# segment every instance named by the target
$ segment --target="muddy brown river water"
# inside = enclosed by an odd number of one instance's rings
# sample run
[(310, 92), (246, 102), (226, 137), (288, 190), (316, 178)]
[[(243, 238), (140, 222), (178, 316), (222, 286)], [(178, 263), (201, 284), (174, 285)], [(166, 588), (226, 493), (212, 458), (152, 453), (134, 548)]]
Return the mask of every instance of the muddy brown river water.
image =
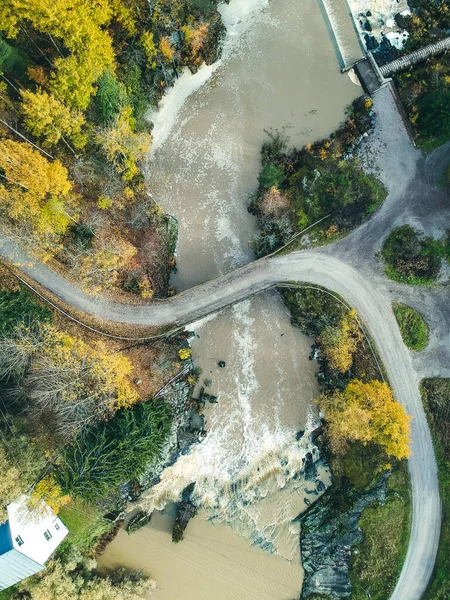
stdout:
[[(276, 291), (246, 301), (190, 327), (197, 333), (192, 343), (194, 360), (203, 370), (200, 382), (211, 379), (211, 393), (219, 396), (219, 403), (207, 408), (207, 439), (163, 473), (161, 482), (147, 494), (146, 503), (160, 509), (179, 498), (184, 487), (196, 480), (195, 498), (202, 511), (188, 526), (185, 541), (175, 546), (170, 541), (171, 516), (157, 513), (150, 525), (129, 538), (124, 532), (110, 545), (100, 562), (105, 567), (124, 564), (142, 569), (155, 577), (159, 585), (158, 600), (257, 600), (290, 600), (299, 596), (302, 576), (299, 553), (299, 526), (292, 521), (305, 507), (308, 483), (293, 477), (309, 447), (296, 439), (297, 432), (311, 424), (315, 417), (314, 399), (317, 395), (314, 363), (308, 360), (310, 341), (290, 324), (289, 316)], [(255, 219), (247, 212), (248, 196), (257, 185), (259, 151), (267, 129), (284, 129), (292, 145), (299, 146), (329, 134), (343, 120), (346, 106), (362, 92), (341, 72), (318, 0), (233, 0), (220, 8), (228, 30), (223, 59), (211, 67), (204, 67), (195, 76), (185, 73), (164, 99), (154, 119), (153, 145), (146, 171), (152, 194), (179, 221), (178, 268), (172, 283), (179, 291), (205, 281), (254, 259), (249, 243), (257, 231)], [(227, 364), (223, 370), (216, 365), (221, 359)]]

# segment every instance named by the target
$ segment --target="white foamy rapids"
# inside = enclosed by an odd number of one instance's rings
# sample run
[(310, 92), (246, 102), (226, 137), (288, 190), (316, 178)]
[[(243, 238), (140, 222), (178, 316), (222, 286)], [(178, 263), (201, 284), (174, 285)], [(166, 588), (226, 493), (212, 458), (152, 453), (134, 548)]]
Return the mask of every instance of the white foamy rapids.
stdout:
[(401, 50), (408, 39), (408, 33), (402, 30), (396, 25), (394, 17), (398, 13), (405, 15), (410, 14), (410, 9), (407, 0), (349, 0), (349, 4), (356, 24), (362, 38), (366, 32), (361, 26), (360, 19), (361, 14), (365, 15), (369, 10), (371, 14), (368, 19), (372, 27), (370, 34), (380, 42), (384, 34), (390, 40), (391, 44)]
[[(296, 431), (277, 430), (272, 433), (265, 428), (247, 433), (244, 445), (237, 456), (230, 457), (224, 443), (228, 432), (212, 430), (201, 444), (193, 448), (190, 454), (180, 457), (176, 463), (164, 471), (160, 482), (145, 494), (141, 501), (142, 506), (149, 512), (163, 509), (167, 503), (180, 500), (184, 488), (195, 481), (192, 501), (203, 510), (210, 520), (227, 523), (241, 535), (268, 551), (292, 560), (298, 552), (298, 538), (299, 528), (295, 519), (317, 495), (315, 482), (305, 480), (305, 468), (319, 460), (319, 453), (310, 436), (314, 426), (312, 418), (305, 433), (298, 441)], [(327, 486), (330, 481), (329, 470), (320, 465), (318, 476)]]
[(148, 118), (153, 123), (151, 153), (155, 152), (166, 140), (174, 127), (181, 109), (189, 96), (201, 88), (211, 77), (218, 67), (231, 57), (233, 52), (242, 36), (254, 22), (257, 15), (261, 13), (268, 4), (268, 0), (232, 0), (227, 4), (222, 4), (218, 8), (227, 31), (222, 52), (222, 58), (211, 65), (202, 64), (198, 71), (194, 74), (186, 67), (173, 86), (166, 92), (159, 105), (158, 110), (149, 113)]
[[(342, 57), (343, 65), (341, 66), (345, 66), (352, 61), (352, 53), (347, 40), (348, 28), (348, 13), (342, 10), (341, 5), (338, 10), (334, 0), (322, 0), (323, 5), (327, 13), (338, 47)], [(345, 22), (341, 21), (344, 17)]]

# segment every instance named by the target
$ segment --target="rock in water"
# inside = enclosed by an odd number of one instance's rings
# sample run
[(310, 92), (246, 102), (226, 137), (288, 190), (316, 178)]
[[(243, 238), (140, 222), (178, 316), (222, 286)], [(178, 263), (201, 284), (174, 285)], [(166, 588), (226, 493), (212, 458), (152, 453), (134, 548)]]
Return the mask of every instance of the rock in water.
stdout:
[(196, 483), (192, 483), (184, 489), (181, 502), (179, 503), (177, 513), (172, 532), (172, 542), (177, 543), (183, 539), (184, 532), (190, 519), (196, 515), (198, 510), (196, 506), (191, 502), (190, 497)]

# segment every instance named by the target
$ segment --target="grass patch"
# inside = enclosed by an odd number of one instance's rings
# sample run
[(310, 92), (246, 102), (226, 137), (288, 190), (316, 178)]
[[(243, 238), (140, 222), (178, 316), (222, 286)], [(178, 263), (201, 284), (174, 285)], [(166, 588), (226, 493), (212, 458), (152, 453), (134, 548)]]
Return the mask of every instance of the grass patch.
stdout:
[(115, 524), (104, 519), (100, 510), (94, 504), (90, 504), (78, 499), (74, 499), (67, 505), (62, 507), (58, 515), (69, 530), (69, 534), (59, 548), (58, 552), (63, 552), (73, 545), (82, 552), (88, 552), (102, 535), (112, 530)]
[(18, 586), (13, 586), (6, 589), (7, 590), (0, 591), (0, 600), (11, 600), (9, 599), (13, 597), (13, 595), (19, 591), (17, 587)]
[(447, 600), (450, 596), (450, 439), (449, 435), (450, 429), (450, 379), (424, 379), (421, 384), (422, 399), (433, 439), (437, 463), (442, 505), (442, 522), (439, 546), (434, 571), (427, 591), (424, 596), (424, 600)]
[(0, 330), (5, 334), (9, 333), (19, 322), (29, 323), (33, 323), (37, 321), (42, 322), (52, 321), (53, 316), (51, 311), (40, 303), (31, 293), (21, 286), (18, 290), (12, 290), (0, 288)]
[(410, 534), (411, 518), (411, 499), (409, 475), (406, 461), (397, 464), (387, 482), (388, 496), (385, 504), (378, 504), (367, 507), (363, 512), (359, 524), (364, 536), (352, 558), (351, 578), (353, 586), (352, 599), (357, 600), (366, 600), (370, 596), (371, 600), (384, 600), (389, 597), (397, 581), (406, 553)]
[(393, 303), (393, 311), (400, 329), (403, 341), (408, 348), (415, 351), (419, 351), (424, 350), (428, 343), (429, 337), (429, 330), (427, 325), (421, 314), (413, 309), (401, 303)]

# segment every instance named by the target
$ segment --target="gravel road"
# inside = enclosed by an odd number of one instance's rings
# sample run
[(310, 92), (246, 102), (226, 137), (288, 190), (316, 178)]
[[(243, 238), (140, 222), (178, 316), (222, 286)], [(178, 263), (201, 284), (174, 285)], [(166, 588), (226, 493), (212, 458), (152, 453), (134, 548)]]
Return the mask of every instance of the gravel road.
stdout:
[[(375, 108), (379, 114), (379, 124), (372, 141), (369, 156), (370, 165), (384, 181), (389, 191), (389, 197), (380, 211), (365, 225), (339, 242), (318, 250), (307, 250), (273, 258), (262, 259), (163, 301), (146, 306), (132, 306), (91, 297), (44, 265), (34, 262), (11, 240), (0, 235), (0, 255), (19, 266), (22, 271), (67, 304), (85, 313), (115, 322), (140, 326), (184, 325), (283, 282), (303, 282), (323, 286), (338, 293), (357, 310), (372, 338), (383, 361), (396, 397), (412, 417), (412, 453), (409, 463), (412, 484), (413, 518), (410, 543), (401, 574), (391, 600), (419, 600), (425, 590), (433, 569), (440, 534), (441, 510), (436, 466), (432, 443), (418, 388), (419, 378), (426, 376), (450, 376), (450, 311), (447, 288), (426, 289), (400, 285), (385, 279), (382, 267), (375, 254), (392, 227), (408, 222), (435, 236), (441, 234), (450, 222), (448, 197), (436, 185), (435, 171), (439, 171), (444, 155), (441, 151), (426, 159), (412, 147), (400, 122), (389, 89), (385, 88), (375, 97)], [(403, 301), (420, 309), (431, 326), (430, 344), (426, 351), (413, 356), (404, 345), (391, 308), (392, 300)]]

